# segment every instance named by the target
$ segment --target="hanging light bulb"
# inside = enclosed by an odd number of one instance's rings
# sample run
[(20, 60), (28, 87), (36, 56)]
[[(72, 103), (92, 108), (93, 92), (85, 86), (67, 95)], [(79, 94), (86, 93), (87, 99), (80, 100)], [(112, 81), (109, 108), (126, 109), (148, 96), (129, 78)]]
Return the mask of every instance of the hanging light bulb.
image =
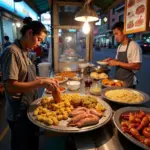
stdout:
[(85, 22), (85, 21), (92, 22), (99, 20), (98, 16), (94, 9), (92, 8), (91, 8), (90, 4), (92, 0), (85, 0), (85, 3), (82, 9), (78, 12), (77, 13), (75, 16), (75, 18), (74, 18), (76, 21)]
[(88, 34), (90, 31), (90, 26), (88, 22), (89, 21), (85, 21), (85, 23), (83, 25), (82, 30), (84, 34)]

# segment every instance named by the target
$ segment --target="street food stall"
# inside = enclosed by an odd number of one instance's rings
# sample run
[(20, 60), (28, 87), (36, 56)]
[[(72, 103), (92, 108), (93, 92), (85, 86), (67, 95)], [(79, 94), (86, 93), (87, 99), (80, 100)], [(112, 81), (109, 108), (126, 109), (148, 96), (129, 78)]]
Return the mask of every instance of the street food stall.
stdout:
[[(97, 62), (100, 68), (93, 68), (93, 64), (87, 62), (91, 61), (92, 51), (92, 33), (90, 33), (84, 37), (80, 34), (81, 24), (75, 25), (59, 25), (59, 7), (68, 5), (81, 7), (84, 5), (83, 9), (86, 9), (85, 4), (78, 2), (67, 2), (53, 1), (53, 18), (54, 46), (54, 73), (51, 78), (57, 80), (60, 85), (57, 96), (62, 100), (55, 103), (50, 91), (45, 90), (42, 97), (32, 103), (28, 110), (28, 116), (31, 122), (44, 129), (49, 132), (56, 133), (66, 134), (72, 139), (76, 149), (90, 150), (94, 150), (98, 149), (103, 150), (126, 150), (143, 149), (150, 150), (150, 111), (149, 109), (150, 105), (149, 96), (145, 93), (141, 91), (129, 88), (128, 89), (125, 82), (119, 80), (111, 79), (109, 75), (109, 71), (106, 69), (107, 63), (102, 61)], [(142, 31), (147, 31), (149, 20), (144, 21), (148, 16), (148, 6), (150, 5), (148, 0), (125, 0), (125, 29), (126, 33), (130, 33)], [(85, 49), (84, 57), (80, 57), (78, 54), (78, 45), (82, 37), (85, 41)], [(136, 18), (130, 19), (127, 17), (135, 17), (135, 14), (131, 15), (131, 11), (136, 10)], [(90, 70), (84, 71), (85, 68), (91, 68)], [(75, 18), (79, 21), (77, 18), (79, 14), (78, 12)], [(143, 15), (139, 17), (138, 15), (143, 13)], [(97, 17), (94, 13), (93, 17)]]

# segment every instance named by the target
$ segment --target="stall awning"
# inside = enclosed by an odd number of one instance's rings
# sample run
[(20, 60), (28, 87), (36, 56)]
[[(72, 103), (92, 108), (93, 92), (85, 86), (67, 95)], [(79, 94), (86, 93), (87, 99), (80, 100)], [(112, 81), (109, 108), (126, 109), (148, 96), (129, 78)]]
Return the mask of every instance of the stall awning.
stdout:
[[(50, 11), (50, 8), (53, 0), (24, 0), (27, 4), (31, 6), (38, 14), (41, 14), (45, 12)], [(102, 12), (104, 12), (109, 9), (116, 5), (122, 1), (124, 0), (114, 0), (116, 1), (112, 0), (94, 0), (95, 5), (96, 5), (101, 8)], [(64, 1), (69, 2), (67, 1), (72, 2), (70, 1), (75, 2), (82, 2), (82, 1), (84, 2), (85, 0), (57, 0), (60, 1)]]

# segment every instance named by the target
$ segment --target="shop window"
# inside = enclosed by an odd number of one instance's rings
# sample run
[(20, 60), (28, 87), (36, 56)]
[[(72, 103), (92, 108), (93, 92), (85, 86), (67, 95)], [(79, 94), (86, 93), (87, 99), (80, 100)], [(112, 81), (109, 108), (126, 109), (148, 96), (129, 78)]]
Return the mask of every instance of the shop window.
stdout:
[(117, 8), (113, 8), (112, 10), (112, 14), (115, 14), (116, 11), (114, 10)]
[(15, 40), (17, 32), (16, 34), (16, 27), (13, 21), (12, 20), (3, 18), (3, 26), (4, 36), (9, 36), (10, 42), (13, 42)]
[(123, 14), (119, 16), (119, 20), (120, 22), (124, 22), (124, 14)]
[(112, 22), (115, 22), (115, 18), (114, 19), (113, 17)]
[(64, 61), (78, 61), (79, 59), (83, 59), (85, 58), (86, 44), (86, 40), (85, 36), (82, 32), (81, 30), (77, 30), (73, 29), (66, 30), (62, 29), (64, 30), (59, 30), (59, 57), (61, 62)]

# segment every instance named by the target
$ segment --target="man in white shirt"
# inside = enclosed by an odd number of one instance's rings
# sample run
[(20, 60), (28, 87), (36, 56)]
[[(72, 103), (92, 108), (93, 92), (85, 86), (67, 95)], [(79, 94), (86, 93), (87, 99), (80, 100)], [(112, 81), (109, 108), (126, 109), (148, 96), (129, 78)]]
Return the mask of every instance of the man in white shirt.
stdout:
[(134, 41), (133, 41), (127, 37), (128, 36), (123, 33), (124, 25), (124, 24), (123, 22), (119, 22), (115, 24), (112, 29), (113, 31), (113, 33), (117, 42), (121, 43), (120, 44), (118, 47), (116, 57), (115, 59), (109, 58), (108, 58), (103, 61), (107, 61), (110, 67), (111, 66), (116, 66), (116, 73), (115, 77), (116, 79), (125, 81), (128, 85), (128, 87), (135, 88), (136, 82), (137, 81), (136, 78), (135, 74), (137, 70), (138, 70), (141, 68), (142, 60), (142, 51), (139, 45)]

